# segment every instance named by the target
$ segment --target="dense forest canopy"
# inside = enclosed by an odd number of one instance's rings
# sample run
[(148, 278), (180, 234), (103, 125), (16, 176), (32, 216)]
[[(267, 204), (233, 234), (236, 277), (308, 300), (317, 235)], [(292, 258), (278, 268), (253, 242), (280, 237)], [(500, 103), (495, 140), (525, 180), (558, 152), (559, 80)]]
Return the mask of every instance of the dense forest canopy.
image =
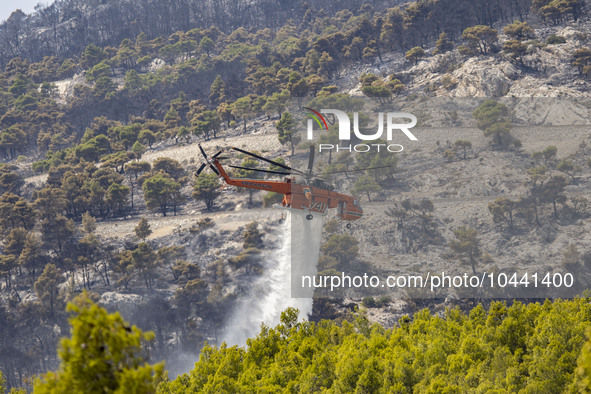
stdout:
[[(6, 158), (11, 159), (35, 146), (41, 152), (56, 152), (82, 140), (86, 145), (77, 150), (76, 157), (92, 160), (130, 147), (137, 138), (130, 135), (123, 142), (116, 123), (106, 123), (107, 131), (96, 131), (98, 116), (106, 117), (110, 122), (134, 123), (132, 134), (147, 129), (158, 135), (176, 133), (175, 127), (191, 127), (194, 133), (215, 135), (222, 120), (245, 121), (260, 113), (280, 114), (288, 95), (295, 97), (315, 95), (352, 62), (379, 62), (382, 52), (407, 49), (433, 42), (445, 31), (448, 40), (458, 41), (466, 28), (475, 25), (492, 25), (494, 21), (522, 18), (529, 12), (529, 3), (492, 6), (480, 7), (473, 2), (438, 0), (411, 4), (378, 12), (370, 4), (363, 4), (354, 12), (343, 9), (334, 13), (313, 9), (311, 4), (305, 3), (306, 12), (299, 18), (289, 18), (276, 28), (253, 26), (223, 29), (219, 27), (194, 27), (189, 30), (176, 30), (167, 37), (148, 31), (158, 23), (147, 23), (145, 29), (126, 34), (124, 38), (80, 40), (85, 35), (77, 32), (72, 35), (79, 48), (67, 41), (59, 45), (70, 52), (42, 51), (43, 46), (52, 43), (24, 25), (31, 18), (15, 13), (0, 31), (8, 36), (2, 40), (5, 68), (0, 82), (6, 92), (4, 105), (0, 109), (0, 126), (4, 129), (2, 147)], [(68, 78), (83, 70), (86, 78), (74, 86), (73, 96), (65, 107), (56, 103), (56, 87), (52, 82)], [(473, 45), (487, 46), (492, 33), (476, 31), (463, 37), (468, 42), (467, 49)], [(110, 137), (111, 145), (104, 151), (86, 153), (89, 143), (94, 145), (99, 133)], [(134, 24), (114, 21), (108, 25), (115, 29)], [(74, 6), (77, 2), (63, 2), (64, 11)], [(44, 43), (26, 44), (31, 38), (38, 38)], [(90, 29), (105, 34), (109, 27)], [(568, 19), (570, 7), (559, 12)], [(97, 15), (92, 21), (110, 20)], [(45, 162), (35, 168), (48, 170)], [(114, 8), (109, 3), (96, 9)], [(398, 93), (403, 84), (391, 88)], [(163, 11), (146, 14), (163, 16)], [(119, 17), (125, 13), (118, 11), (113, 14)], [(57, 156), (52, 154), (54, 164)]]
[[(213, 1), (179, 0), (163, 2), (155, 0), (138, 1), (120, 0), (58, 0), (47, 6), (39, 6), (34, 14), (27, 15), (19, 11), (13, 13), (0, 27), (0, 66), (6, 65), (10, 59), (18, 56), (39, 62), (44, 56), (55, 56), (61, 59), (78, 55), (87, 45), (116, 46), (124, 39), (136, 37), (143, 32), (148, 39), (167, 36), (178, 31), (187, 31), (197, 27), (203, 29), (213, 26), (227, 34), (238, 28), (261, 30), (267, 28), (276, 31), (285, 25), (285, 21), (294, 21), (297, 26), (307, 30), (317, 20), (322, 20), (325, 27), (328, 19), (347, 10), (355, 11), (364, 8), (385, 17), (387, 8), (403, 3), (402, 1), (378, 1), (366, 2), (359, 0), (328, 1), (324, 0), (294, 1), (270, 0), (244, 1)], [(509, 1), (427, 0), (403, 7), (408, 9), (407, 15), (399, 14), (393, 20), (399, 29), (410, 28), (416, 30), (416, 38), (422, 40), (430, 36), (435, 37), (444, 29), (454, 36), (459, 35), (465, 27), (482, 24), (491, 25), (498, 20), (509, 21), (517, 17), (522, 20), (529, 13), (530, 0)]]

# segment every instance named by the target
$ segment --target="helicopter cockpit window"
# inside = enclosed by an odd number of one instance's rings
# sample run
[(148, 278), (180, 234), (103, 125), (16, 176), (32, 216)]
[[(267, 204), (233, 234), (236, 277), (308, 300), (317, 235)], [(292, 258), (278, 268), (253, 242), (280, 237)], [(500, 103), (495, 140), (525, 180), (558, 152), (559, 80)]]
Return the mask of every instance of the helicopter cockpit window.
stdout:
[(354, 207), (359, 207), (359, 203), (358, 200), (354, 199), (356, 200), (353, 200), (353, 203)]

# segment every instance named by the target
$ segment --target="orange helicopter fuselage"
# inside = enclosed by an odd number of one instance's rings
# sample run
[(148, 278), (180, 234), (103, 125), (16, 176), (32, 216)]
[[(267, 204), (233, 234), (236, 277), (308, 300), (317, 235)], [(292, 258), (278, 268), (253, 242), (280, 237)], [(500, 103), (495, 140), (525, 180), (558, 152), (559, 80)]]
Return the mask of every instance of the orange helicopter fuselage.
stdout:
[(212, 163), (217, 169), (227, 185), (268, 191), (283, 194), (282, 207), (289, 209), (294, 209), (304, 211), (308, 213), (316, 213), (324, 215), (328, 214), (328, 209), (337, 209), (337, 216), (343, 220), (356, 220), (362, 218), (363, 212), (358, 199), (350, 196), (320, 187), (296, 183), (294, 177), (284, 179), (284, 181), (273, 181), (254, 179), (234, 179), (230, 177), (224, 169), (219, 160), (214, 159)]

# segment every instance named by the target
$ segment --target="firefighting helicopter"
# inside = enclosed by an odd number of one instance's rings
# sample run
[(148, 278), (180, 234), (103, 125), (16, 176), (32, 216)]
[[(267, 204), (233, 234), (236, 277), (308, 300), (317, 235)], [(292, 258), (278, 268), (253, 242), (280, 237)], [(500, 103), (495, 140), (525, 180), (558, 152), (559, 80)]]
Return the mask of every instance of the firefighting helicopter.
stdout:
[[(310, 220), (314, 219), (312, 213), (327, 215), (329, 209), (337, 208), (337, 215), (341, 220), (352, 221), (362, 218), (363, 211), (357, 198), (336, 192), (332, 186), (327, 184), (321, 180), (312, 178), (312, 169), (314, 161), (314, 147), (311, 145), (308, 166), (308, 172), (301, 171), (280, 163), (236, 147), (222, 149), (209, 158), (200, 143), (199, 148), (205, 160), (198, 169), (194, 176), (198, 176), (208, 165), (213, 172), (224, 180), (227, 185), (275, 192), (284, 195), (280, 208), (303, 211), (307, 214), (305, 219)], [(253, 168), (229, 165), (232, 168), (281, 175), (288, 175), (281, 181), (277, 181), (254, 179), (239, 179), (231, 178), (225, 170), (220, 161), (229, 157), (220, 156), (227, 150), (233, 150), (255, 158), (255, 159), (269, 163), (284, 170), (280, 171), (258, 168)], [(304, 180), (296, 181), (295, 175), (301, 176)], [(385, 167), (373, 167), (366, 170)], [(350, 229), (350, 222), (346, 225)]]

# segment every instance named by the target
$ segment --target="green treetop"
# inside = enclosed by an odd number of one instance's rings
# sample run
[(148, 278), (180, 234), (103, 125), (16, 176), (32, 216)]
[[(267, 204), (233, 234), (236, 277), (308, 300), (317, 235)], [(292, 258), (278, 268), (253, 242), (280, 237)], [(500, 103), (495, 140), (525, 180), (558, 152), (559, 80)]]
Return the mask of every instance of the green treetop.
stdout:
[(83, 293), (74, 302), (69, 304), (67, 309), (73, 314), (69, 320), (71, 327), (71, 337), (62, 339), (58, 354), (62, 361), (58, 370), (54, 372), (49, 372), (35, 382), (34, 393), (44, 394), (55, 393), (155, 393), (158, 382), (163, 378), (164, 363), (153, 365), (146, 364), (142, 343), (153, 339), (154, 334), (150, 332), (143, 333), (140, 329), (125, 322), (118, 312), (111, 314), (91, 301), (87, 293)]

